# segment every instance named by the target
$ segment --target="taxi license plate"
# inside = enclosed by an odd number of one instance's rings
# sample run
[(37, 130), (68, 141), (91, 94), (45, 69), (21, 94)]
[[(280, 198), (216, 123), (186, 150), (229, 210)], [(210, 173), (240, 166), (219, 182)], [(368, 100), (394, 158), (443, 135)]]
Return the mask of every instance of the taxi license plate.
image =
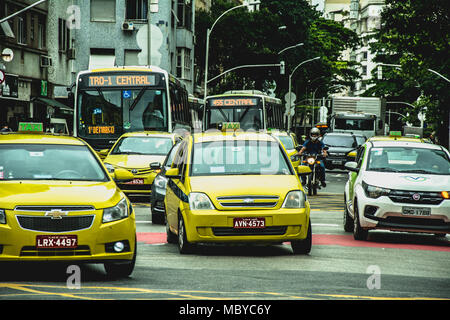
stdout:
[(126, 184), (139, 185), (143, 185), (144, 183), (144, 179), (140, 178), (136, 178), (131, 181), (124, 183)]
[(37, 235), (36, 238), (36, 248), (51, 248), (55, 249), (60, 248), (76, 248), (77, 246), (77, 235)]
[(233, 223), (233, 227), (236, 228), (265, 228), (265, 218), (234, 218)]
[(431, 208), (427, 208), (411, 207), (402, 207), (402, 214), (405, 215), (424, 216), (430, 216), (431, 214)]

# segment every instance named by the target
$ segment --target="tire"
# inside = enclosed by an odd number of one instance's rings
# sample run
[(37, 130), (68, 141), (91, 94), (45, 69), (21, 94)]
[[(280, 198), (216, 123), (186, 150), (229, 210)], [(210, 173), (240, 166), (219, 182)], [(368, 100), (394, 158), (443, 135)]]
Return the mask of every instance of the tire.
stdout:
[(352, 232), (354, 227), (354, 223), (353, 219), (349, 214), (347, 206), (347, 202), (346, 197), (344, 192), (344, 206), (343, 221), (344, 231), (348, 232)]
[(137, 251), (137, 242), (135, 239), (135, 245), (133, 257), (131, 261), (123, 263), (119, 263), (107, 262), (104, 263), (104, 267), (105, 271), (108, 276), (109, 277), (114, 279), (125, 278), (129, 276), (130, 276), (134, 269), (136, 261)]
[(192, 253), (193, 249), (193, 244), (189, 243), (186, 236), (186, 232), (185, 223), (183, 218), (181, 214), (179, 214), (178, 227), (178, 246), (180, 254), (187, 254)]
[(307, 236), (305, 239), (301, 240), (297, 240), (291, 241), (291, 247), (293, 251), (294, 254), (301, 254), (305, 255), (310, 253), (312, 245), (312, 237), (311, 222), (309, 219)]
[(359, 219), (359, 214), (357, 204), (355, 201), (354, 208), (354, 218), (353, 231), (353, 235), (355, 240), (359, 240), (364, 241), (368, 239), (368, 230), (365, 230), (361, 227)]
[(165, 213), (164, 217), (166, 228), (166, 237), (167, 243), (172, 244), (177, 244), (178, 242), (177, 236), (174, 234), (172, 232), (169, 227), (166, 214)]

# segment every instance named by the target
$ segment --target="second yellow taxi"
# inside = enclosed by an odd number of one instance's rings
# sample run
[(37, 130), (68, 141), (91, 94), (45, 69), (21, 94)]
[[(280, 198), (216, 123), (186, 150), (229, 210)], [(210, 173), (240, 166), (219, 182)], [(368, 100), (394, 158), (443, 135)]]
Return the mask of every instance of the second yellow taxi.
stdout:
[(129, 196), (135, 196), (150, 195), (153, 181), (162, 162), (176, 141), (182, 137), (174, 133), (147, 131), (142, 132), (132, 132), (123, 134), (117, 141), (108, 153), (106, 157), (103, 161), (109, 172), (114, 172), (115, 169), (119, 168), (127, 170), (133, 174), (134, 178), (128, 182), (118, 184), (119, 188)]
[(217, 242), (274, 243), (290, 242), (294, 253), (307, 254), (311, 249), (311, 236), (310, 207), (299, 179), (297, 175), (310, 173), (310, 168), (299, 167), (299, 173), (294, 169), (284, 148), (275, 138), (265, 133), (222, 132), (197, 134), (187, 137), (180, 146), (171, 167), (166, 173), (168, 180), (165, 199), (167, 239), (169, 243), (178, 243), (180, 253), (190, 252), (197, 243)]

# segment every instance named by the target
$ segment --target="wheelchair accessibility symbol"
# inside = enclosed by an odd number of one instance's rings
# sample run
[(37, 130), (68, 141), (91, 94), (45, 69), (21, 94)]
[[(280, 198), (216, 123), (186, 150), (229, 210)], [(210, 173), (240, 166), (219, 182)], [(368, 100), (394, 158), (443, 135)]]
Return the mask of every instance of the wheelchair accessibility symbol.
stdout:
[(124, 90), (122, 94), (122, 95), (124, 99), (128, 99), (131, 98), (131, 90)]

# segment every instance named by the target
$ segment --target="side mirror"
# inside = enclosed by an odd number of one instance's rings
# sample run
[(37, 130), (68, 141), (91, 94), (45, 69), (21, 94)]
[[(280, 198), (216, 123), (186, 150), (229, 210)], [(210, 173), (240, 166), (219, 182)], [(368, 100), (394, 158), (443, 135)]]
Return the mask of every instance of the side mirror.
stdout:
[(99, 151), (98, 150), (98, 154), (102, 157), (106, 157), (108, 155), (109, 151), (109, 149), (103, 149)]
[(353, 150), (347, 153), (347, 157), (353, 158), (356, 159), (357, 153), (357, 151), (355, 150)]
[(322, 149), (325, 150), (329, 150), (329, 148), (330, 147), (326, 146)]
[(359, 169), (357, 167), (357, 163), (352, 161), (348, 162), (345, 163), (345, 168), (350, 171), (355, 172), (359, 172)]
[(134, 175), (126, 169), (118, 168), (114, 170), (114, 180), (117, 182), (122, 182), (120, 183), (128, 182), (132, 181), (134, 179)]
[(299, 176), (304, 176), (310, 174), (312, 172), (309, 166), (298, 166), (297, 168), (297, 172)]
[(302, 149), (302, 145), (299, 145), (295, 147), (296, 152), (297, 151), (300, 151)]
[(177, 168), (171, 168), (167, 170), (165, 175), (167, 178), (180, 179), (181, 177), (181, 175), (179, 173), (179, 169)]
[(153, 170), (157, 170), (161, 169), (161, 164), (158, 162), (154, 162), (150, 163), (150, 169)]

